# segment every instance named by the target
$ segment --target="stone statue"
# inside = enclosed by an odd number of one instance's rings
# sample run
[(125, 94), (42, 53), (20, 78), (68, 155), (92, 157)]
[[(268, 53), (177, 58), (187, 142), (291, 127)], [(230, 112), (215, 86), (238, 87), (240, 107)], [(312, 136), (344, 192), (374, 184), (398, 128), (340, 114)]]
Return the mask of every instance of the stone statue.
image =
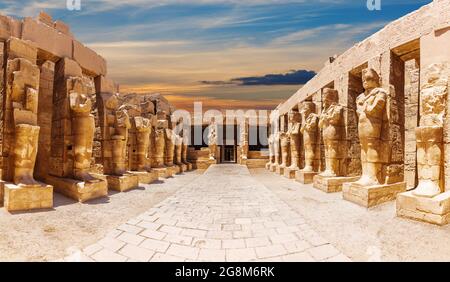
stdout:
[(167, 128), (165, 130), (165, 146), (166, 150), (165, 161), (165, 165), (170, 167), (174, 165), (175, 147), (175, 135), (171, 129)]
[(241, 154), (241, 158), (242, 160), (246, 160), (248, 159), (249, 143), (249, 125), (246, 118), (246, 120), (241, 124), (240, 133), (240, 140)]
[(319, 128), (322, 130), (322, 134), (325, 147), (325, 171), (320, 174), (320, 176), (329, 177), (334, 177), (339, 175), (340, 171), (340, 161), (341, 157), (343, 134), (343, 108), (338, 103), (338, 93), (335, 89), (325, 88), (323, 91), (323, 111), (319, 120)]
[(315, 112), (315, 104), (312, 102), (304, 102), (301, 108), (300, 112), (302, 116), (302, 125), (300, 130), (303, 135), (303, 140), (305, 151), (305, 166), (301, 171), (308, 172), (314, 172), (314, 161), (316, 158), (315, 154), (317, 143), (317, 134), (319, 117)]
[(179, 135), (175, 135), (174, 133), (175, 143), (174, 162), (177, 165), (182, 165), (182, 139)]
[(209, 145), (210, 153), (210, 160), (216, 160), (216, 156), (217, 144), (217, 126), (214, 120), (209, 127), (208, 141)]
[(121, 107), (114, 112), (114, 132), (111, 137), (112, 145), (112, 175), (122, 176), (127, 173), (127, 167), (126, 157), (127, 153), (128, 131), (131, 126), (130, 120), (127, 112), (125, 108)]
[(285, 168), (288, 167), (289, 163), (290, 145), (290, 139), (288, 134), (284, 132), (281, 132), (280, 134), (280, 138), (281, 156), (281, 163), (279, 167), (281, 168)]
[(13, 169), (12, 170), (12, 181), (19, 186), (43, 186), (36, 181), (33, 176), (37, 153), (40, 127), (37, 124), (38, 99), (39, 77), (39, 68), (26, 59), (18, 58), (8, 62), (8, 87), (7, 91), (10, 97), (12, 104), (12, 109), (14, 137), (14, 143), (11, 144), (12, 148)]
[(299, 112), (291, 110), (288, 115), (289, 121), (289, 129), (287, 135), (289, 136), (290, 144), (290, 155), (291, 165), (288, 169), (295, 170), (299, 170), (300, 142), (301, 116)]
[(74, 148), (74, 156), (73, 173), (74, 179), (80, 180), (86, 182), (95, 182), (99, 180), (89, 174), (92, 156), (94, 132), (95, 132), (95, 124), (94, 117), (91, 113), (92, 101), (84, 94), (71, 91), (69, 98), (72, 115), (72, 133)]
[(265, 166), (269, 168), (271, 164), (274, 164), (274, 134), (270, 134), (269, 139), (268, 137), (269, 149), (269, 162)]
[(140, 116), (136, 116), (133, 120), (134, 120), (134, 125), (136, 129), (136, 142), (137, 140), (136, 149), (136, 153), (137, 157), (134, 166), (133, 170), (140, 171), (150, 171), (151, 167), (150, 162), (149, 148), (150, 142), (150, 137), (152, 126), (151, 121), (148, 119)]
[(165, 134), (166, 136), (165, 128), (166, 130), (167, 121), (165, 120), (160, 120), (157, 122), (157, 126), (155, 130), (155, 134), (154, 138), (155, 142), (153, 149), (152, 160), (153, 158), (152, 167), (159, 168), (164, 168), (165, 166), (165, 149), (166, 145)]
[(356, 100), (357, 106), (357, 114), (359, 118), (358, 128), (361, 147), (362, 177), (355, 183), (362, 186), (371, 186), (380, 184), (382, 163), (380, 154), (381, 148), (381, 132), (383, 117), (385, 111), (388, 94), (383, 88), (380, 88), (380, 78), (376, 71), (372, 69), (364, 69), (362, 75), (364, 91)]
[(417, 161), (419, 181), (418, 187), (413, 192), (413, 194), (420, 197), (432, 197), (436, 196), (444, 191), (442, 184), (443, 152), (443, 131), (445, 111), (447, 95), (448, 79), (442, 76), (442, 68), (438, 65), (431, 65), (428, 69), (428, 79), (426, 84), (422, 88), (420, 94), (420, 126), (416, 128), (417, 150)]
[(278, 132), (273, 135), (273, 145), (274, 161), (274, 165), (280, 165), (280, 136), (281, 134), (282, 133)]

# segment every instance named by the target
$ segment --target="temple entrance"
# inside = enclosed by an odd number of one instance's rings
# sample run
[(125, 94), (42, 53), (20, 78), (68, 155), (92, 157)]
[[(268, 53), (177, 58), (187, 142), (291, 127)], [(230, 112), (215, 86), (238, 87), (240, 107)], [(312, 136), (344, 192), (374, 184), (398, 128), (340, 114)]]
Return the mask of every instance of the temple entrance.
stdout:
[(236, 163), (236, 147), (234, 146), (224, 146), (223, 149), (223, 159), (222, 157), (223, 163)]

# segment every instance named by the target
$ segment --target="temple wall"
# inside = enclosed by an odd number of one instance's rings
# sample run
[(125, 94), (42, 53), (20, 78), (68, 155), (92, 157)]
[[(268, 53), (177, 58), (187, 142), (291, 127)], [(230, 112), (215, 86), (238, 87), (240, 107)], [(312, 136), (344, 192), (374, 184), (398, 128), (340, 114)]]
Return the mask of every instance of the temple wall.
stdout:
[[(278, 107), (280, 114), (286, 113), (298, 103), (307, 99), (326, 85), (332, 80), (339, 80), (341, 75), (349, 72), (388, 51), (395, 48), (412, 42), (432, 32), (437, 29), (441, 30), (449, 26), (450, 10), (450, 6), (447, 0), (436, 0), (431, 3), (389, 24), (381, 30), (363, 41), (357, 44), (339, 56), (332, 63), (327, 62), (323, 69), (311, 80), (289, 99)], [(438, 56), (445, 57), (449, 53), (448, 48), (445, 52)], [(424, 65), (429, 62), (425, 61)], [(437, 48), (436, 45), (432, 48)]]

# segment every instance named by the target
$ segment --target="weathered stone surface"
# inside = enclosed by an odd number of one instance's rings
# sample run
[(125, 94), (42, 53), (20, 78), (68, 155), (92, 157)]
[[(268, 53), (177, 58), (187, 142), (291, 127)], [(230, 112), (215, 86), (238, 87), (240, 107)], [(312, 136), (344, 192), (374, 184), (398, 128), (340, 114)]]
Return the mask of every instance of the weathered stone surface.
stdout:
[(72, 38), (65, 34), (59, 32), (51, 26), (35, 20), (31, 18), (25, 18), (23, 22), (22, 29), (22, 40), (29, 40), (35, 43), (38, 48), (45, 53), (48, 53), (49, 59), (52, 57), (65, 58), (63, 57), (72, 58), (73, 54)]
[(139, 187), (139, 178), (137, 175), (129, 174), (125, 174), (121, 176), (113, 175), (107, 175), (106, 178), (108, 189), (120, 192), (124, 192), (130, 190), (135, 189)]
[(300, 170), (295, 172), (295, 176), (294, 177), (296, 181), (305, 184), (309, 184), (313, 183), (314, 179), (314, 178), (318, 173), (316, 172)]
[(313, 183), (313, 187), (328, 193), (342, 192), (342, 187), (344, 183), (349, 183), (357, 181), (360, 177), (326, 177), (319, 175), (315, 176), (314, 175)]
[(85, 182), (73, 179), (67, 178), (55, 177), (50, 175), (46, 180), (49, 184), (53, 185), (55, 191), (66, 196), (82, 203), (91, 200), (98, 198), (104, 197), (108, 195), (108, 185), (106, 180), (98, 180), (94, 182)]
[(406, 182), (400, 183), (368, 186), (366, 185), (361, 185), (356, 182), (351, 183), (344, 183), (342, 187), (343, 199), (354, 203), (364, 207), (370, 208), (389, 201), (395, 200), (398, 194), (406, 191)]
[(73, 54), (72, 58), (79, 63), (80, 66), (87, 72), (95, 76), (101, 75), (105, 76), (107, 73), (107, 67), (106, 60), (92, 50), (85, 46), (81, 43), (73, 39)]
[(397, 196), (397, 216), (430, 223), (438, 225), (447, 225), (450, 221), (450, 192), (442, 193), (432, 198), (415, 196), (412, 191), (408, 192), (402, 193)]
[(6, 210), (10, 212), (21, 211), (27, 211), (37, 209), (53, 209), (53, 187), (50, 185), (46, 185), (42, 183), (38, 185), (26, 187), (26, 188), (10, 183), (3, 183), (4, 189), (0, 188), (0, 190), (4, 190), (4, 206)]

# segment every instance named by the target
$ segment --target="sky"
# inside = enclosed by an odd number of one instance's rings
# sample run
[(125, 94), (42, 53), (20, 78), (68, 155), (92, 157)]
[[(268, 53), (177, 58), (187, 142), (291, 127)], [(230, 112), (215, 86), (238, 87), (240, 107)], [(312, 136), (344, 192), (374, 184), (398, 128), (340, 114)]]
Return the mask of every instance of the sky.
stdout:
[(379, 30), (389, 22), (407, 14), (432, 1), (430, 0), (381, 0), (381, 11), (369, 11), (366, 0), (139, 0), (81, 0), (81, 11), (68, 11), (65, 0), (36, 1), (32, 0), (0, 0), (0, 13), (18, 17), (35, 16), (42, 10), (69, 24), (75, 37), (104, 57), (108, 63), (108, 75), (121, 85), (121, 92), (162, 93), (175, 107), (191, 110), (194, 102), (203, 102), (203, 109), (272, 109), (291, 96), (319, 71), (329, 57), (340, 54), (355, 44)]

